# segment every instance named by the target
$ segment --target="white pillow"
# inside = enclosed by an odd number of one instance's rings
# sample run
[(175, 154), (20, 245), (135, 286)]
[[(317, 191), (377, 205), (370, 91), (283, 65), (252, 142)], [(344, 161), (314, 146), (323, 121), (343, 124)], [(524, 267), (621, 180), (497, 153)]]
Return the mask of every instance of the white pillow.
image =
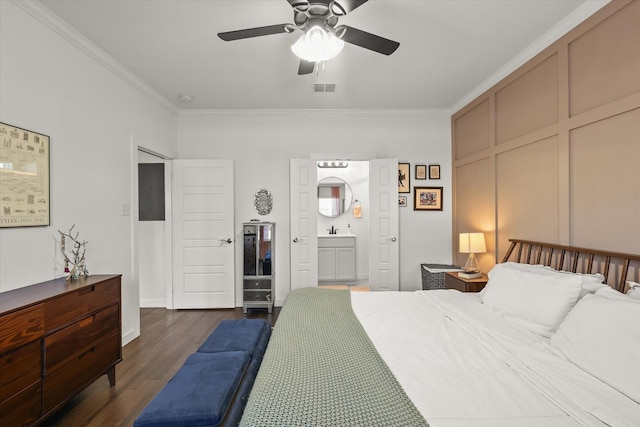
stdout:
[(599, 273), (592, 274), (576, 273), (560, 270), (556, 270), (551, 267), (538, 264), (535, 265), (531, 264), (524, 264), (508, 262), (507, 264), (514, 268), (525, 271), (543, 274), (554, 275), (572, 275), (582, 278), (582, 289), (579, 298), (591, 293), (595, 293), (598, 289), (609, 286), (603, 283), (605, 280), (605, 276)]
[(561, 352), (573, 363), (640, 404), (640, 326), (640, 301), (632, 299), (619, 292), (609, 288), (609, 290), (600, 290), (594, 295), (588, 295), (579, 301), (560, 326), (558, 330), (551, 338), (551, 345)]
[(630, 281), (626, 281), (627, 285), (629, 286), (629, 290), (627, 291), (627, 295), (632, 298), (640, 300), (640, 283)]
[(489, 279), (482, 297), (482, 303), (503, 315), (513, 319), (522, 324), (533, 332), (546, 337), (551, 336), (570, 310), (576, 303), (582, 288), (582, 279), (576, 275), (556, 274), (549, 274), (541, 271), (529, 270), (519, 267), (514, 263), (496, 264), (488, 274)]
[(594, 293), (597, 295), (609, 298), (615, 298), (623, 300), (630, 300), (631, 298), (624, 294), (608, 286), (605, 288), (599, 289)]
[(599, 289), (609, 287), (604, 283), (605, 279), (605, 276), (599, 273), (590, 274), (582, 273), (577, 273), (569, 272), (561, 270), (555, 270), (550, 267), (544, 267), (550, 270), (559, 274), (566, 274), (575, 275), (582, 278), (582, 290), (580, 296), (580, 298), (588, 294), (595, 293)]

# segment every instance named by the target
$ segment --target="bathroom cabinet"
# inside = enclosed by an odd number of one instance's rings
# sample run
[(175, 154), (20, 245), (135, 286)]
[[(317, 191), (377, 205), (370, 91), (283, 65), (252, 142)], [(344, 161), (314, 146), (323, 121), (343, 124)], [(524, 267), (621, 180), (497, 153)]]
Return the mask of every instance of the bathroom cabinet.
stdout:
[(243, 310), (245, 314), (248, 308), (267, 308), (269, 313), (272, 313), (275, 296), (275, 272), (274, 255), (275, 223), (269, 222), (251, 222), (243, 224)]
[(329, 235), (318, 237), (318, 259), (319, 263), (318, 272), (318, 282), (351, 282), (356, 280), (356, 237), (353, 235)]

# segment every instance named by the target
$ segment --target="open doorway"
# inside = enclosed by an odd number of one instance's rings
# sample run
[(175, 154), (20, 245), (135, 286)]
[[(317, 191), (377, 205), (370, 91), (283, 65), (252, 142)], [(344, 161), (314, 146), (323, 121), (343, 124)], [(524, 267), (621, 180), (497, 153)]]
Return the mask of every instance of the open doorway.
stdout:
[(171, 284), (172, 271), (171, 256), (171, 161), (157, 153), (138, 147), (138, 166), (137, 193), (135, 211), (131, 214), (136, 215), (137, 235), (137, 254), (140, 307), (173, 307)]
[[(370, 159), (369, 164), (369, 211), (362, 215), (370, 215), (368, 236), (369, 240), (369, 275), (368, 280), (371, 290), (399, 290), (399, 259), (397, 185), (397, 159)], [(318, 224), (319, 208), (317, 183), (318, 173), (318, 164), (316, 159), (290, 159), (290, 216), (291, 290), (304, 287), (313, 287), (318, 285), (319, 279), (318, 264), (319, 228)]]

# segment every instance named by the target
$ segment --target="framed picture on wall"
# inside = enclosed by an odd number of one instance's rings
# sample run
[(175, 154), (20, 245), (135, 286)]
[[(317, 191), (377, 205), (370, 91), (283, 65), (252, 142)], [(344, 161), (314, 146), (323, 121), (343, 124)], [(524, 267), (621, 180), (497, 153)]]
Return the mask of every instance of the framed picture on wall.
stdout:
[(401, 207), (406, 207), (407, 205), (407, 196), (398, 196), (398, 206)]
[(398, 163), (398, 193), (410, 193), (410, 163)]
[(49, 136), (0, 122), (0, 228), (43, 226), (50, 226), (50, 175)]
[(429, 179), (440, 179), (440, 165), (429, 165)]
[(443, 211), (443, 206), (442, 201), (443, 195), (443, 187), (414, 187), (414, 211)]
[(426, 165), (419, 164), (421, 165), (415, 165), (415, 179), (418, 180), (424, 180), (427, 178)]

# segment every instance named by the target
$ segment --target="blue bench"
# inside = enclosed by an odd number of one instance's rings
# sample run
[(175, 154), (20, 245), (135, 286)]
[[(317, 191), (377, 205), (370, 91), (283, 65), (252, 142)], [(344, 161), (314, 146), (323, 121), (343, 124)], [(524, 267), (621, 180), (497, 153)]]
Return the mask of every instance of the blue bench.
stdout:
[(237, 425), (241, 417), (271, 334), (271, 327), (266, 321), (257, 319), (223, 320), (196, 352), (189, 357), (173, 377), (147, 406), (134, 422), (134, 427), (153, 426), (218, 426), (224, 421), (225, 425)]

